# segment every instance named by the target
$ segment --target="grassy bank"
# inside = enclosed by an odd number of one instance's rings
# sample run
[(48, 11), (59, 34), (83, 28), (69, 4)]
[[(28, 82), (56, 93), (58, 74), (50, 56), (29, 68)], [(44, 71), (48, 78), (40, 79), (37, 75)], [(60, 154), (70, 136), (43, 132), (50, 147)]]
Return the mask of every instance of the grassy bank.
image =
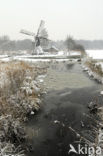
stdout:
[(90, 59), (92, 60), (88, 60), (85, 62), (85, 66), (86, 65), (94, 72), (101, 76), (103, 76), (103, 71), (101, 66), (100, 63), (99, 65), (97, 61)]
[(40, 68), (35, 66), (35, 65), (22, 62), (10, 62), (6, 63), (0, 62), (0, 151), (0, 156), (6, 156), (11, 155), (15, 156), (24, 155), (25, 151), (24, 145), (27, 138), (26, 135), (24, 127), (24, 122), (28, 120), (28, 116), (30, 115), (34, 115), (36, 111), (40, 110), (40, 104), (41, 100), (40, 99), (40, 95), (42, 91), (41, 86), (36, 80), (37, 76), (46, 72), (44, 68)]

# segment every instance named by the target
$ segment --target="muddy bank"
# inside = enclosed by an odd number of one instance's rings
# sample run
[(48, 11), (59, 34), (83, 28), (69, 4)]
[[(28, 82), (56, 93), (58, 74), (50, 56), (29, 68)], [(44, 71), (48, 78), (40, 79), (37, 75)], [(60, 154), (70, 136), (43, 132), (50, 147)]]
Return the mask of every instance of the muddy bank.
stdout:
[(93, 128), (98, 129), (97, 125), (96, 120), (93, 120), (94, 118), (98, 120), (98, 116), (90, 114), (88, 107), (88, 103), (89, 103), (97, 98), (99, 99), (102, 106), (102, 100), (103, 99), (99, 98), (99, 94), (102, 88), (102, 86), (94, 81), (89, 79), (89, 77), (84, 73), (82, 71), (80, 64), (74, 63), (67, 63), (51, 64), (50, 68), (48, 68), (47, 75), (45, 79), (45, 81), (47, 89), (47, 94), (44, 96), (43, 105), (41, 112), (34, 118), (29, 122), (27, 126), (27, 130), (29, 135), (29, 137), (32, 143), (32, 151), (27, 155), (30, 156), (61, 156), (74, 155), (72, 154), (68, 154), (70, 147), (69, 145), (72, 144), (76, 147), (77, 147), (77, 143), (76, 142), (81, 140), (83, 142), (94, 143), (96, 134)]

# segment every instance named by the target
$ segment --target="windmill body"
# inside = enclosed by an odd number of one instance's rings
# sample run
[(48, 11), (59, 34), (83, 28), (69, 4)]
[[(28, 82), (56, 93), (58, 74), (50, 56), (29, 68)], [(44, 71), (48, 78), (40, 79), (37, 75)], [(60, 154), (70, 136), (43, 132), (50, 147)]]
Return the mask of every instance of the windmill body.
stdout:
[(25, 30), (22, 29), (20, 32), (20, 33), (34, 37), (33, 38), (33, 54), (35, 55), (39, 55), (44, 53), (41, 47), (41, 45), (40, 41), (43, 40), (50, 40), (48, 38), (48, 34), (45, 28), (44, 27), (45, 22), (42, 20), (41, 20), (38, 30), (36, 34), (32, 32)]

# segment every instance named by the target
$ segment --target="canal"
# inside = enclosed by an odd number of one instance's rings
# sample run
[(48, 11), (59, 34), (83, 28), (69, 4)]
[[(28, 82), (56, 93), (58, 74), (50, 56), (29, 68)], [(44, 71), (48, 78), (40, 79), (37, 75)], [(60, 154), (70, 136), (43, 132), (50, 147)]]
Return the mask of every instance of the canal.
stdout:
[(81, 136), (82, 136), (82, 138), (86, 139), (91, 142), (95, 142), (95, 134), (93, 130), (93, 127), (97, 128), (96, 127), (96, 123), (94, 119), (97, 116), (90, 114), (88, 107), (88, 104), (92, 101), (98, 101), (98, 103), (102, 103), (101, 100), (103, 100), (99, 96), (100, 92), (102, 89), (102, 85), (99, 84), (93, 80), (89, 78), (87, 74), (83, 72), (80, 64), (78, 63), (65, 62), (61, 63), (62, 62), (58, 63), (53, 63), (49, 66), (45, 80), (45, 82), (47, 90), (47, 94), (43, 96), (43, 100), (41, 108), (41, 111), (31, 119), (30, 120), (27, 126), (29, 129), (29, 133), (30, 139), (32, 143), (32, 151), (27, 155), (32, 156), (73, 156), (77, 155), (73, 153), (68, 153), (71, 144), (76, 148)]

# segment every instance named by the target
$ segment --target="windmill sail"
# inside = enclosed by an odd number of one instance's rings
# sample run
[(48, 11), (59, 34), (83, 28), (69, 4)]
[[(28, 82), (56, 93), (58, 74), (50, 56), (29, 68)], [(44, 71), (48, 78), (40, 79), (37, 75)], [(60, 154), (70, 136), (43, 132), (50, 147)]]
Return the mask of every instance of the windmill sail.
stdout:
[(37, 32), (37, 36), (39, 36), (41, 31), (43, 30), (45, 22), (42, 20), (41, 21)]
[(46, 28), (42, 29), (40, 33), (40, 37), (46, 38), (47, 39), (48, 38), (48, 34), (46, 29), (44, 29)]
[(41, 20), (39, 28), (37, 34), (37, 36), (41, 38), (42, 39), (47, 39), (48, 38), (48, 34), (47, 31), (44, 26), (45, 26), (45, 22), (42, 20)]
[(26, 30), (23, 29), (19, 32), (30, 36), (35, 36), (35, 34)]

